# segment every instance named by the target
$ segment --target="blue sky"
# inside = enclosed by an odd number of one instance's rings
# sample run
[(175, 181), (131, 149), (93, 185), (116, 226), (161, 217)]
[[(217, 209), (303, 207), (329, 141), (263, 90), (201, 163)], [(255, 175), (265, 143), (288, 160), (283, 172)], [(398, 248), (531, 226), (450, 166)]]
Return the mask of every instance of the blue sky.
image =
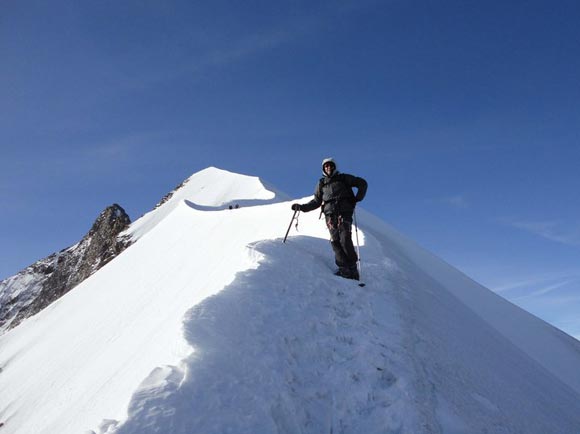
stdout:
[(10, 276), (32, 262), (79, 240), (103, 208), (117, 201), (135, 219), (150, 209), (165, 193), (193, 173), (210, 165), (262, 178), (294, 197), (312, 193), (324, 157), (333, 156), (343, 171), (365, 177), (371, 186), (364, 207), (490, 288), (571, 333), (580, 337), (580, 175), (580, 80), (580, 4), (576, 1), (322, 1), (248, 2), (131, 1), (16, 1), (0, 3), (0, 144), (1, 148), (0, 279)]

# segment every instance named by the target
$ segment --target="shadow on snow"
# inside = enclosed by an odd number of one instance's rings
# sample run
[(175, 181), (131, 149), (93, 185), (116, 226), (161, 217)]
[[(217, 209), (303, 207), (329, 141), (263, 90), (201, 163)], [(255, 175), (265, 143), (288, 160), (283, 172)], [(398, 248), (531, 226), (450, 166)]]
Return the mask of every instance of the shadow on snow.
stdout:
[[(388, 427), (390, 414), (386, 409), (395, 398), (390, 390), (397, 380), (387, 369), (389, 357), (386, 342), (384, 317), (388, 317), (388, 302), (383, 291), (381, 296), (358, 287), (357, 282), (333, 276), (332, 252), (327, 241), (309, 237), (294, 237), (284, 246), (280, 240), (259, 242), (248, 247), (261, 255), (259, 268), (238, 273), (234, 281), (220, 292), (192, 308), (184, 318), (184, 334), (194, 351), (181, 367), (165, 367), (154, 370), (135, 395), (130, 406), (128, 420), (116, 433), (234, 433), (238, 434), (372, 432), (379, 426)], [(375, 318), (373, 310), (382, 307), (383, 316)]]

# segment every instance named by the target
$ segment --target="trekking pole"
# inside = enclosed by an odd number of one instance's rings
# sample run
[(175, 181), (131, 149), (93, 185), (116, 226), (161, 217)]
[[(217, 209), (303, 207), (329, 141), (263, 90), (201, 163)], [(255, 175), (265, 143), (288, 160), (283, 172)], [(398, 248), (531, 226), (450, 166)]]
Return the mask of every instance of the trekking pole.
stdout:
[(356, 216), (356, 211), (353, 211), (354, 222), (355, 226), (356, 241), (357, 249), (357, 264), (359, 275), (359, 286), (363, 288), (366, 284), (362, 282), (362, 264), (360, 254), (359, 240), (358, 233), (358, 228)]
[(283, 243), (285, 243), (292, 225), (292, 224), (294, 220), (297, 216), (297, 213), (299, 213), (299, 210), (295, 210), (290, 223), (288, 227), (288, 229), (284, 238)]

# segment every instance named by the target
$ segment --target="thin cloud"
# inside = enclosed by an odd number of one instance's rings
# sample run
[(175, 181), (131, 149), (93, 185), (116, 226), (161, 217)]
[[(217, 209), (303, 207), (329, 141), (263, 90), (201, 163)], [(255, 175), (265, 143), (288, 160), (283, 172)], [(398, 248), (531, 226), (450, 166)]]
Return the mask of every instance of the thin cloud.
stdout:
[(490, 289), (497, 293), (502, 293), (519, 290), (532, 290), (538, 293), (547, 293), (565, 285), (580, 280), (580, 275), (575, 271), (570, 270), (566, 271), (550, 272), (522, 277), (501, 278), (500, 283), (490, 286)]
[(564, 280), (564, 281), (551, 284), (519, 297), (516, 298), (516, 300), (523, 300), (543, 296), (566, 286), (573, 282), (572, 280)]
[(575, 337), (580, 336), (580, 318), (577, 314), (580, 304), (580, 294), (576, 291), (580, 283), (580, 274), (576, 272), (570, 272), (562, 271), (533, 276), (529, 278), (515, 278), (492, 289), (520, 307), (545, 320)]
[(495, 286), (491, 288), (494, 292), (499, 293), (506, 292), (517, 289), (526, 288), (546, 283), (546, 277), (531, 277), (533, 278), (519, 279), (511, 280)]
[(272, 25), (270, 29), (241, 35), (227, 43), (216, 44), (215, 48), (199, 53), (184, 53), (185, 62), (178, 66), (151, 73), (146, 77), (141, 70), (138, 78), (133, 76), (125, 83), (128, 88), (141, 88), (172, 80), (188, 77), (192, 79), (212, 69), (226, 67), (232, 64), (240, 63), (247, 59), (278, 48), (284, 45), (308, 36), (312, 36), (334, 23), (338, 17), (366, 7), (370, 7), (379, 2), (373, 1), (364, 2), (347, 2), (340, 7), (323, 8), (307, 15), (292, 19)]
[(171, 139), (172, 133), (149, 131), (107, 137), (100, 140), (80, 142), (71, 147), (53, 152), (50, 156), (46, 156), (41, 159), (28, 160), (28, 164), (51, 167), (60, 173), (68, 173), (82, 171), (97, 171), (141, 160), (143, 155), (151, 152), (151, 150), (160, 149)]
[(455, 196), (450, 196), (442, 198), (441, 202), (452, 206), (456, 208), (464, 209), (469, 207), (469, 204), (465, 197), (461, 195), (453, 195)]
[(95, 158), (105, 160), (115, 160), (129, 158), (135, 158), (136, 152), (154, 144), (164, 144), (173, 136), (173, 132), (161, 131), (139, 131), (137, 132), (115, 136), (93, 143), (88, 143), (83, 147), (85, 150), (83, 157)]
[(576, 225), (575, 227), (566, 227), (563, 223), (556, 221), (543, 221), (539, 222), (521, 221), (504, 221), (504, 223), (516, 228), (533, 234), (549, 240), (563, 244), (575, 246), (580, 246), (580, 226)]
[(132, 140), (121, 139), (121, 140), (108, 143), (103, 143), (87, 149), (86, 156), (90, 158), (94, 158), (100, 160), (118, 160), (127, 158), (131, 155), (136, 145)]
[(432, 203), (443, 204), (454, 208), (461, 209), (465, 209), (469, 207), (469, 204), (466, 198), (462, 195), (449, 195), (451, 196), (446, 196), (428, 200), (425, 202)]

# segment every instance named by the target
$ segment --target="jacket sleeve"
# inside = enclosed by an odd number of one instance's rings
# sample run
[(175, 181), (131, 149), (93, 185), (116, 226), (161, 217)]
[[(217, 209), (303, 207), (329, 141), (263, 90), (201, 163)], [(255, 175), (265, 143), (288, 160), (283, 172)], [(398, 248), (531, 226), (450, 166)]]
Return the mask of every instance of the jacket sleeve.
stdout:
[(359, 202), (363, 200), (366, 194), (367, 190), (368, 184), (365, 179), (364, 179), (360, 177), (351, 176), (350, 182), (350, 186), (352, 187), (356, 187), (357, 189), (357, 193), (355, 197), (356, 202)]
[(313, 199), (305, 204), (301, 205), (301, 211), (306, 212), (308, 212), (314, 210), (318, 208), (322, 205), (322, 193), (320, 187), (320, 183), (318, 183), (315, 190), (314, 197)]

